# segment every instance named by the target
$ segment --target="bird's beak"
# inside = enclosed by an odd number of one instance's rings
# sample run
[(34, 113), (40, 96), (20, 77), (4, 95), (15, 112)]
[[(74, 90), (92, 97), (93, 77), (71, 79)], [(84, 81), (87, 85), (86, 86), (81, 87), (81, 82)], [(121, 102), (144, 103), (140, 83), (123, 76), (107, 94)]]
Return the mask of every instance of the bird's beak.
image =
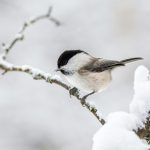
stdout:
[(59, 68), (55, 70), (56, 72), (61, 71)]

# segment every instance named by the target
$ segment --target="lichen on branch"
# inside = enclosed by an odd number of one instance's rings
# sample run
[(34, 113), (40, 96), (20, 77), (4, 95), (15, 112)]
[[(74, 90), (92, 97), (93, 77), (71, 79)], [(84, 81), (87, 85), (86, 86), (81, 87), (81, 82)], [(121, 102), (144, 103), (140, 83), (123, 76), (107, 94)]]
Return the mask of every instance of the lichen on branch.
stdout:
[[(69, 91), (71, 90), (71, 87), (62, 81), (57, 75), (53, 76), (52, 75), (41, 70), (30, 66), (31, 65), (14, 65), (14, 64), (7, 61), (7, 56), (12, 48), (20, 41), (23, 41), (25, 38), (25, 31), (32, 25), (44, 19), (47, 19), (52, 22), (57, 26), (61, 25), (61, 23), (51, 15), (52, 11), (52, 7), (50, 7), (46, 13), (46, 14), (41, 15), (33, 18), (28, 21), (26, 21), (23, 25), (21, 29), (16, 35), (12, 41), (8, 44), (3, 43), (2, 46), (3, 52), (4, 53), (0, 54), (0, 69), (4, 72), (2, 73), (3, 75), (6, 74), (8, 72), (22, 72), (32, 76), (33, 79), (38, 80), (43, 80), (51, 84), (53, 83), (58, 85)], [(98, 114), (98, 111), (95, 106), (89, 105), (91, 104), (87, 102), (84, 100), (83, 102), (83, 97), (81, 97), (78, 89), (71, 95), (73, 96), (81, 102), (82, 106), (83, 106), (89, 110), (97, 119), (103, 126), (105, 124), (105, 120)]]

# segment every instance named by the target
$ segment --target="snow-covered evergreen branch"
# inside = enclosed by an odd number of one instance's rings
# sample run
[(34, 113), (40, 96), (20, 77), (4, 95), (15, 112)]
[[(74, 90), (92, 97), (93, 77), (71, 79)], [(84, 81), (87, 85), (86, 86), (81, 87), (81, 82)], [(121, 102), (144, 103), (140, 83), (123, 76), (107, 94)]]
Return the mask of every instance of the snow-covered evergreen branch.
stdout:
[[(150, 150), (150, 145), (148, 145), (150, 140), (150, 74), (149, 70), (145, 67), (143, 66), (139, 66), (141, 67), (138, 67), (135, 73), (134, 90), (134, 95), (133, 99), (130, 104), (130, 109), (128, 113), (126, 112), (120, 112), (110, 113), (108, 117), (107, 118), (107, 123), (95, 134), (94, 139), (93, 150), (117, 150), (115, 149), (122, 150)], [(142, 140), (140, 139), (146, 139), (148, 144)]]

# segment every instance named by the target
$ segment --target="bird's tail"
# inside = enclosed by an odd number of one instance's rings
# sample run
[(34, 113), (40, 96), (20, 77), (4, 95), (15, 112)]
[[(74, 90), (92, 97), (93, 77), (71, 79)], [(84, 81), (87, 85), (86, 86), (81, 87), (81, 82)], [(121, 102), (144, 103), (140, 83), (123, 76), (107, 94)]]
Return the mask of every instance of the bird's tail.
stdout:
[(136, 58), (132, 58), (126, 59), (121, 61), (121, 63), (125, 64), (136, 61), (144, 59), (141, 57), (134, 57)]

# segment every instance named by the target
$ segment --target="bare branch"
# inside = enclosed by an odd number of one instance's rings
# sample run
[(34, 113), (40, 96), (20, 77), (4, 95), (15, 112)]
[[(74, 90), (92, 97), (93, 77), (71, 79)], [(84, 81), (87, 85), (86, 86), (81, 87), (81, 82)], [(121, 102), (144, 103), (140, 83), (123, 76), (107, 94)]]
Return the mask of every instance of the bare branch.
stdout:
[[(16, 71), (17, 72), (23, 72), (28, 74), (32, 76), (34, 78), (32, 79), (39, 80), (44, 80), (49, 83), (54, 83), (64, 88), (69, 91), (71, 88), (71, 87), (64, 83), (60, 80), (59, 81), (58, 77), (55, 77), (48, 73), (46, 73), (38, 69), (25, 65), (21, 66), (17, 66), (7, 62), (8, 61), (3, 60), (3, 57), (1, 57), (0, 62), (0, 68), (5, 71), (4, 72), (3, 74), (7, 73), (8, 72)], [(80, 97), (79, 90), (75, 91), (77, 92), (72, 93), (73, 96), (77, 98), (81, 102), (82, 106), (86, 107), (98, 120), (103, 126), (105, 124), (105, 120), (100, 117), (98, 113), (98, 110), (93, 106), (92, 106), (82, 98)]]
[(3, 42), (2, 47), (5, 53), (3, 57), (4, 57), (5, 60), (6, 58), (6, 56), (16, 43), (20, 41), (24, 40), (25, 35), (24, 34), (27, 28), (32, 25), (41, 20), (47, 19), (54, 23), (54, 24), (58, 26), (62, 24), (56, 19), (51, 16), (52, 8), (53, 7), (49, 7), (48, 11), (46, 12), (47, 13), (36, 17), (35, 17), (24, 23), (21, 29), (15, 37), (10, 43), (11, 44), (7, 45), (4, 43)]
[[(69, 91), (70, 91), (71, 87), (66, 84), (57, 78), (48, 73), (46, 73), (38, 69), (25, 65), (21, 66), (15, 65), (6, 61), (6, 59), (7, 55), (17, 42), (24, 40), (25, 35), (24, 34), (27, 28), (33, 24), (34, 24), (39, 21), (45, 19), (47, 19), (51, 21), (56, 25), (59, 26), (60, 24), (60, 22), (56, 19), (51, 16), (52, 11), (52, 7), (50, 7), (47, 12), (46, 14), (38, 16), (29, 20), (29, 21), (24, 23), (21, 29), (15, 37), (10, 43), (11, 44), (7, 45), (3, 43), (2, 46), (4, 51), (5, 52), (0, 55), (0, 67), (4, 72), (1, 74), (3, 75), (7, 73), (7, 72), (11, 72), (15, 71), (18, 72), (22, 72), (26, 73), (30, 75), (36, 80), (44, 80), (49, 83), (51, 84), (53, 83), (58, 85)], [(98, 110), (95, 108), (96, 107), (91, 105), (82, 98), (80, 96), (78, 88), (72, 95), (78, 99), (81, 102), (82, 106), (86, 107), (98, 120), (103, 126), (105, 124), (105, 120), (100, 117), (98, 113)]]

